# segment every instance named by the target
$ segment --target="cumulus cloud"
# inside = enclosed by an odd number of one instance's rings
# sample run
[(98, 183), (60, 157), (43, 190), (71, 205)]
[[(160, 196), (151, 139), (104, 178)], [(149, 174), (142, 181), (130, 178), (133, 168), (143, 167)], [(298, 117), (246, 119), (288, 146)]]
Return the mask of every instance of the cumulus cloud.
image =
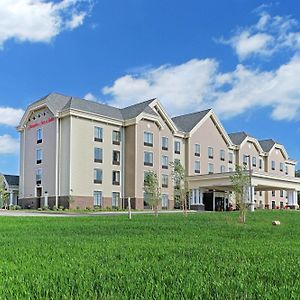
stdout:
[(83, 99), (93, 101), (97, 101), (97, 97), (91, 93), (90, 92), (86, 94), (83, 98)]
[(59, 1), (33, 0), (1, 0), (0, 11), (0, 47), (2, 47), (7, 40), (14, 39), (21, 42), (27, 41), (32, 42), (49, 42), (60, 33), (65, 30), (71, 30), (83, 24), (84, 19), (90, 11), (93, 3), (92, 0), (63, 0)]
[(269, 57), (275, 53), (283, 49), (294, 50), (300, 50), (300, 34), (298, 21), (288, 16), (272, 16), (265, 11), (260, 11), (259, 15), (259, 19), (256, 24), (236, 30), (233, 36), (228, 39), (222, 38), (218, 40), (222, 43), (230, 45), (234, 50), (241, 61), (254, 56)]
[(17, 154), (19, 151), (19, 141), (9, 135), (5, 134), (5, 135), (0, 136), (0, 154)]
[(19, 123), (24, 113), (24, 110), (7, 107), (0, 107), (0, 125), (15, 126), (17, 126)]

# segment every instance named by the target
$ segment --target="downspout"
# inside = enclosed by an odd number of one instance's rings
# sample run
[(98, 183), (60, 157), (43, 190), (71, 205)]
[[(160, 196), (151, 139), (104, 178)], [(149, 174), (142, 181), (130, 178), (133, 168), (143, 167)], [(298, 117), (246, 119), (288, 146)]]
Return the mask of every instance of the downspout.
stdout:
[(121, 153), (121, 157), (122, 169), (121, 167), (122, 173), (121, 194), (122, 204), (122, 208), (124, 208), (125, 204), (125, 169), (125, 129), (123, 125), (122, 128), (122, 142)]
[(55, 162), (55, 166), (56, 171), (55, 178), (55, 205), (57, 209), (58, 207), (58, 171), (58, 160), (59, 152), (58, 154), (59, 148), (59, 118), (60, 117), (56, 116), (56, 145)]

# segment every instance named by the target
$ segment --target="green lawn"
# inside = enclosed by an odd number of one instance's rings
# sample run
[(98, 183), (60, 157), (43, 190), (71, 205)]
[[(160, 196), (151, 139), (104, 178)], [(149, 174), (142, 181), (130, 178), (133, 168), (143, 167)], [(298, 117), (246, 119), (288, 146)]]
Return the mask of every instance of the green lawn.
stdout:
[[(237, 224), (237, 213), (203, 213), (190, 215), (186, 218), (182, 215), (160, 215), (157, 219), (151, 215), (134, 215), (130, 222), (125, 216), (111, 217), (52, 218), (36, 217), (0, 217), (1, 228), (0, 239), (1, 258), (0, 265), (0, 299), (232, 299), (300, 299), (300, 212), (286, 211), (267, 211), (248, 214), (248, 221), (246, 225)], [(273, 219), (281, 220), (282, 225), (277, 227), (270, 225)]]

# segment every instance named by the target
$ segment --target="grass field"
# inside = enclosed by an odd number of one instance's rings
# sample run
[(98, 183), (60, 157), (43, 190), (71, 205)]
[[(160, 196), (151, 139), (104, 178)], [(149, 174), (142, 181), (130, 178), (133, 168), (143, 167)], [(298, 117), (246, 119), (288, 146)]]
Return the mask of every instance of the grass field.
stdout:
[[(28, 217), (24, 218), (4, 217), (0, 218), (1, 227), (0, 240), (1, 261), (0, 266), (0, 299), (300, 299), (300, 212), (276, 211), (248, 213), (248, 223), (244, 225), (238, 224), (236, 213), (206, 213), (189, 215), (186, 219), (183, 215), (160, 215), (157, 219), (151, 215), (134, 215), (130, 222), (125, 216), (113, 217), (52, 218)], [(277, 227), (270, 225), (273, 219), (279, 219), (283, 224)]]

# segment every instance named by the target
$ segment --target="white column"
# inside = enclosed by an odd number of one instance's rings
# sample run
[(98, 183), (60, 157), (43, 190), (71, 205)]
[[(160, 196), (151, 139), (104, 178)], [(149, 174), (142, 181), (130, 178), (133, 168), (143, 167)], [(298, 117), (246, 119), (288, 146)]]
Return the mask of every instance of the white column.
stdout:
[(215, 211), (215, 193), (213, 190), (213, 211)]
[(48, 194), (46, 191), (44, 194), (44, 206), (48, 207)]
[(195, 192), (196, 199), (195, 200), (195, 204), (200, 204), (200, 200), (199, 189), (196, 189)]
[(203, 189), (199, 189), (199, 197), (200, 197), (199, 201), (200, 199), (199, 204), (202, 205), (203, 205), (203, 193), (204, 193)]
[(297, 206), (298, 206), (298, 200), (297, 191), (295, 191), (297, 190), (293, 191), (293, 195), (294, 205)]
[(12, 206), (13, 204), (13, 192), (14, 191), (10, 190), (9, 204), (9, 206)]
[(255, 190), (254, 186), (250, 186), (249, 189), (249, 203), (250, 203), (249, 207), (251, 212), (254, 212), (255, 208), (254, 210), (255, 205), (254, 198), (254, 194)]
[(194, 201), (195, 197), (195, 189), (192, 189), (191, 202), (191, 204), (195, 204), (195, 199)]
[(294, 202), (294, 195), (293, 191), (289, 190), (287, 191), (288, 195), (288, 206), (293, 206)]

